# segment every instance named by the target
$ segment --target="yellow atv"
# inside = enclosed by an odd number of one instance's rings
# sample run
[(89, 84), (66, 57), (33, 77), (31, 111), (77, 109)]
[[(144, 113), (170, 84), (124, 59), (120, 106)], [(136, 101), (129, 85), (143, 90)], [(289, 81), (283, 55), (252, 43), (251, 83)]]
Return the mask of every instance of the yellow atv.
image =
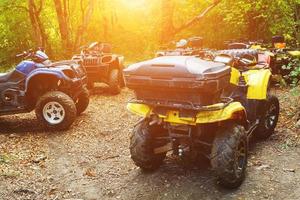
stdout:
[(246, 54), (235, 57), (236, 52), (227, 51), (216, 57), (214, 61), (207, 61), (191, 56), (184, 56), (160, 57), (144, 62), (135, 64), (124, 70), (124, 75), (127, 86), (135, 91), (136, 98), (128, 103), (127, 107), (129, 111), (142, 117), (135, 127), (131, 137), (130, 146), (131, 157), (137, 166), (144, 170), (156, 170), (162, 163), (169, 151), (178, 156), (191, 158), (196, 161), (204, 155), (208, 158), (220, 184), (228, 188), (235, 188), (241, 185), (245, 177), (248, 155), (248, 139), (253, 135), (260, 138), (267, 138), (273, 133), (277, 123), (279, 114), (279, 102), (277, 98), (269, 94), (268, 89), (271, 73), (267, 64), (255, 62), (255, 56)]

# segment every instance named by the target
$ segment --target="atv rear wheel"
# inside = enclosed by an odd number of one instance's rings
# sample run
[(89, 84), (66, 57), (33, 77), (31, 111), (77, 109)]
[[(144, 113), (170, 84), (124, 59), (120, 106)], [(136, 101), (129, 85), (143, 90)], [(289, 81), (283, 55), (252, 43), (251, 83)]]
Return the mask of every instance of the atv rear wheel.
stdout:
[(130, 149), (131, 157), (135, 164), (143, 170), (146, 171), (153, 171), (159, 168), (166, 156), (166, 153), (156, 154), (154, 153), (154, 149), (159, 146), (163, 146), (163, 144), (155, 144), (155, 142), (153, 138), (153, 134), (161, 134), (158, 132), (160, 128), (158, 127), (150, 126), (148, 121), (146, 120), (139, 124), (135, 127), (130, 139)]
[(77, 115), (79, 115), (84, 112), (87, 108), (89, 104), (89, 92), (87, 88), (85, 87), (84, 86), (83, 90), (80, 95), (79, 95), (75, 104), (77, 109)]
[(257, 129), (254, 134), (257, 139), (266, 139), (270, 137), (274, 132), (279, 118), (280, 107), (278, 98), (275, 96), (272, 95), (268, 96), (266, 104), (264, 107), (264, 114), (261, 120)]
[(108, 84), (110, 88), (110, 92), (115, 95), (120, 93), (121, 89), (120, 74), (120, 70), (116, 69), (112, 69), (109, 75), (109, 80)]
[(219, 184), (226, 188), (230, 188), (231, 189), (239, 187), (245, 179), (245, 173), (247, 165), (248, 149), (248, 145), (247, 136), (244, 127), (241, 126), (234, 123), (229, 123), (222, 129), (217, 132), (214, 142), (213, 141), (211, 164), (213, 169), (217, 176)]
[(37, 103), (35, 112), (38, 119), (39, 120), (47, 127), (53, 130), (64, 130), (70, 127), (76, 118), (77, 110), (76, 111), (76, 106), (74, 102), (71, 97), (70, 97), (64, 93), (59, 91), (53, 91), (47, 93), (40, 97)]

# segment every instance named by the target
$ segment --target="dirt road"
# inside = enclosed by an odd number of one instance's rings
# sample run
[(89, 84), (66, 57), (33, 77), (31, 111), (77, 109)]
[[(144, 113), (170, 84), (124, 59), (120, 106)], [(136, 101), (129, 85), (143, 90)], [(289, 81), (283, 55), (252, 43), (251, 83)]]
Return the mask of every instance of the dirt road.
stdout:
[[(145, 200), (160, 199), (170, 200), (201, 199), (300, 199), (300, 156), (299, 135), (293, 125), (294, 120), (291, 116), (296, 108), (291, 106), (283, 109), (280, 123), (275, 135), (266, 141), (252, 144), (246, 182), (238, 190), (225, 190), (217, 186), (210, 170), (205, 163), (199, 167), (188, 165), (175, 158), (168, 158), (160, 169), (154, 173), (144, 174), (131, 161), (128, 148), (130, 131), (138, 118), (126, 111), (125, 102), (134, 96), (129, 90), (124, 90), (120, 96), (109, 96), (103, 88), (94, 90), (91, 100), (91, 104), (87, 111), (77, 119), (71, 129), (65, 132), (45, 132), (36, 121), (34, 114), (20, 115), (0, 118), (0, 199), (6, 200), (15, 199), (82, 199), (90, 200), (97, 199), (141, 199)], [(283, 106), (288, 101), (285, 93), (281, 91), (280, 96)]]

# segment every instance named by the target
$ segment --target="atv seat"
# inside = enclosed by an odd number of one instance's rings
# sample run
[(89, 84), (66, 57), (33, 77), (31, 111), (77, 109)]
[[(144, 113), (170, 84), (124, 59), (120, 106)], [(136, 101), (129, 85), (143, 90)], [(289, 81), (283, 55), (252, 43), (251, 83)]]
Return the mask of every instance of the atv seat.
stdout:
[(24, 78), (24, 74), (21, 73), (15, 70), (14, 71), (6, 73), (0, 73), (0, 83), (14, 82), (18, 82), (22, 80)]
[(250, 55), (254, 56), (258, 61), (258, 52), (257, 50), (247, 49), (231, 49), (229, 50), (222, 50), (217, 52), (217, 54), (224, 54), (229, 55), (233, 57), (239, 57), (239, 58), (244, 56), (246, 55)]

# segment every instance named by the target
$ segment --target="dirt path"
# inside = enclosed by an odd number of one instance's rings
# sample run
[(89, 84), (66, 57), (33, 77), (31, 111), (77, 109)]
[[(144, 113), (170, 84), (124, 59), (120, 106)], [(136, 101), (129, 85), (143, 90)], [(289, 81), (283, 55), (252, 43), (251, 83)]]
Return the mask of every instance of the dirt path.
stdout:
[[(133, 126), (138, 119), (126, 111), (125, 102), (131, 98), (133, 94), (129, 90), (124, 90), (121, 95), (112, 97), (106, 94), (105, 90), (95, 89), (89, 110), (77, 119), (75, 124), (69, 131), (55, 133), (45, 132), (37, 123), (33, 114), (4, 117), (0, 117), (0, 199), (92, 199), (143, 199), (147, 200), (158, 199), (228, 199), (300, 199), (300, 159), (299, 136), (290, 124), (293, 118), (289, 118), (290, 107), (284, 109), (280, 124), (275, 135), (268, 140), (252, 145), (246, 182), (239, 189), (230, 191), (222, 189), (217, 186), (210, 170), (205, 164), (201, 167), (189, 166), (176, 158), (168, 158), (165, 163), (157, 172), (150, 174), (144, 174), (131, 161), (128, 148), (129, 144), (129, 136)], [(285, 92), (279, 94), (284, 106), (286, 102)]]

